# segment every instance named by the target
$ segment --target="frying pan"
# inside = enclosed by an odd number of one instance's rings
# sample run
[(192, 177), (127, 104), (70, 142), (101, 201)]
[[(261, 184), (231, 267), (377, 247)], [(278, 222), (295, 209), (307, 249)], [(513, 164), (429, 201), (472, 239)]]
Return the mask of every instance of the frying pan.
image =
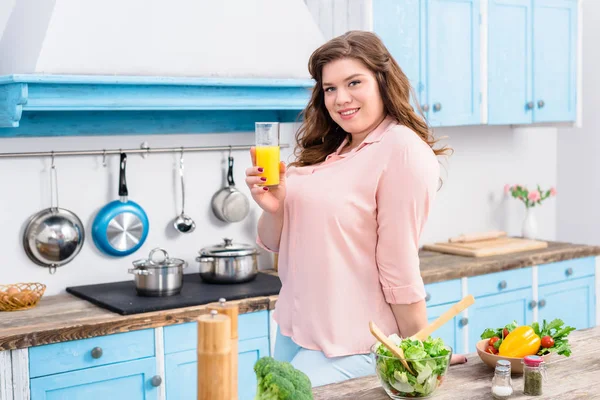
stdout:
[(120, 159), (119, 188), (119, 200), (115, 200), (107, 204), (97, 213), (92, 226), (92, 237), (95, 244), (99, 250), (108, 255), (118, 257), (126, 256), (133, 253), (141, 247), (147, 238), (149, 227), (149, 223), (147, 215), (140, 205), (128, 199), (128, 192), (126, 180), (126, 167), (127, 155), (121, 152)]

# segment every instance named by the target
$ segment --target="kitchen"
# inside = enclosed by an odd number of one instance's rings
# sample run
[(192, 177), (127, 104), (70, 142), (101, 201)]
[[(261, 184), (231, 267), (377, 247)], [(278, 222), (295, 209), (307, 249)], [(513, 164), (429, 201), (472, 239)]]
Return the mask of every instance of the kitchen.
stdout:
[[(23, 108), (19, 128), (3, 125), (1, 152), (51, 151), (158, 148), (210, 146), (244, 146), (253, 142), (254, 121), (281, 119), (281, 142), (292, 145), (297, 124), (293, 123), (304, 99), (302, 92), (308, 78), (305, 64), (311, 51), (327, 39), (351, 29), (368, 29), (379, 14), (370, 1), (292, 1), (284, 5), (259, 1), (236, 5), (236, 13), (224, 5), (185, 5), (192, 8), (185, 13), (153, 3), (153, 7), (124, 6), (112, 1), (82, 6), (75, 2), (58, 0), (38, 9), (30, 19), (25, 2), (3, 2), (0, 17), (4, 31), (0, 44), (3, 76), (14, 74), (100, 75), (99, 79), (83, 81), (85, 90), (102, 96), (68, 98), (68, 92), (35, 92), (36, 82), (27, 82), (31, 106), (37, 93), (41, 93), (39, 110)], [(444, 182), (421, 243), (439, 242), (462, 233), (502, 230), (519, 237), (525, 213), (522, 204), (504, 196), (503, 185), (515, 183), (558, 187), (558, 196), (535, 208), (539, 239), (596, 246), (592, 209), (596, 183), (578, 179), (581, 170), (593, 169), (594, 140), (591, 136), (596, 117), (590, 104), (594, 104), (594, 50), (588, 39), (596, 36), (592, 22), (599, 9), (591, 2), (583, 2), (582, 40), (576, 42), (584, 50), (578, 76), (578, 112), (562, 123), (512, 121), (492, 124), (493, 112), (484, 106), (476, 107), (482, 118), (456, 124), (440, 122), (435, 131), (456, 149), (444, 170)], [(38, 307), (22, 313), (46, 311), (54, 296), (67, 296), (65, 288), (133, 280), (128, 271), (133, 261), (145, 258), (154, 247), (164, 247), (172, 257), (188, 260), (187, 274), (198, 273), (197, 252), (228, 237), (239, 243), (253, 244), (259, 210), (252, 204), (247, 217), (239, 223), (224, 223), (215, 216), (210, 206), (212, 195), (225, 184), (228, 151), (185, 152), (186, 211), (198, 224), (192, 235), (179, 234), (171, 228), (173, 220), (181, 211), (181, 188), (179, 182), (180, 153), (128, 154), (127, 175), (130, 197), (144, 206), (152, 227), (144, 244), (136, 253), (122, 258), (109, 258), (99, 251), (89, 236), (76, 259), (52, 273), (32, 263), (22, 249), (21, 234), (28, 216), (49, 205), (51, 157), (1, 158), (2, 171), (19, 171), (0, 174), (2, 186), (19, 189), (3, 199), (1, 219), (8, 228), (3, 234), (4, 252), (8, 257), (0, 283), (41, 282), (48, 286)], [(97, 210), (117, 197), (119, 155), (95, 156), (55, 157), (61, 206), (77, 212), (89, 233)], [(178, 316), (151, 314), (164, 322), (144, 324), (138, 319), (103, 314), (97, 323), (105, 327), (92, 336), (129, 331), (131, 326), (150, 328), (158, 370), (175, 364), (191, 347), (168, 347), (178, 341), (160, 324), (190, 321), (203, 311), (194, 307)], [(246, 81), (229, 98), (245, 94), (250, 99), (241, 111), (233, 100), (216, 111), (209, 106), (198, 111), (181, 99), (185, 94), (178, 91), (177, 78), (198, 77), (198, 88), (208, 83), (204, 78), (265, 78), (270, 83), (257, 92)], [(247, 326), (261, 326), (261, 334), (247, 333), (248, 355), (268, 354), (273, 343), (268, 339), (273, 298), (264, 295), (244, 309), (257, 312), (242, 314), (257, 320)], [(14, 364), (28, 363), (27, 349), (32, 344), (59, 343), (57, 336), (37, 342), (28, 342), (44, 334), (20, 331), (21, 343), (1, 348), (12, 352), (12, 370), (23, 371)], [(247, 150), (234, 150), (234, 180), (244, 192), (243, 171), (250, 161)], [(90, 338), (76, 318), (48, 331), (60, 331), (69, 339)], [(29, 381), (39, 377), (17, 375), (19, 393), (0, 390), (0, 398), (29, 398)], [(276, 91), (269, 88), (278, 79), (293, 79), (289, 96), (291, 106), (283, 107)], [(455, 328), (463, 351), (474, 352), (472, 336), (480, 334), (466, 325)], [(155, 77), (168, 77), (166, 92), (143, 91), (145, 85), (157, 84)], [(465, 289), (461, 279), (442, 278), (458, 288), (438, 289), (437, 293), (462, 293)], [(42, 101), (58, 94), (73, 109), (68, 117), (61, 114), (62, 104)], [(143, 76), (120, 85), (101, 83), (102, 77)], [(127, 107), (127, 103), (111, 105), (115, 98), (126, 99), (142, 111), (113, 111), (118, 107)], [(31, 39), (31, 47), (19, 46), (18, 58), (3, 57), (16, 52), (15, 37)], [(260, 257), (260, 269), (271, 270), (274, 260), (264, 252)], [(455, 297), (437, 303), (433, 292), (431, 318)], [(527, 290), (527, 301), (540, 300), (537, 283)], [(169, 396), (168, 373), (165, 385), (159, 385), (155, 396)], [(217, 31), (219, 40), (189, 42), (181, 37), (215, 37)], [(190, 98), (205, 104), (215, 100), (200, 93)], [(475, 1), (483, 15), (489, 14), (488, 1)], [(40, 372), (42, 377), (69, 374), (69, 370)], [(82, 299), (81, 317), (95, 315)], [(532, 267), (551, 261), (535, 259), (526, 262)], [(485, 77), (481, 74), (480, 92), (487, 94)], [(292, 148), (282, 148), (282, 159), (289, 159)], [(86, 112), (85, 104), (96, 102), (98, 108)], [(482, 50), (480, 66), (484, 69), (487, 59)], [(485, 49), (485, 33), (482, 29), (480, 48)], [(410, 36), (400, 45), (411, 46)], [(409, 18), (400, 25), (411, 27)], [(274, 54), (266, 59), (255, 54)], [(584, 322), (599, 321), (595, 315)], [(403, 2), (412, 7), (420, 2)]]

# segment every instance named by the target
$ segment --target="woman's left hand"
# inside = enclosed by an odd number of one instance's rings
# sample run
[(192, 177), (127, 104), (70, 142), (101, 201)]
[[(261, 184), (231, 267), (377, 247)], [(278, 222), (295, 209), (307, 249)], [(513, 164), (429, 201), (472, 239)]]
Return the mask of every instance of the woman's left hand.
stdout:
[(457, 354), (453, 354), (451, 358), (451, 360), (450, 364), (453, 365), (458, 364), (462, 364), (467, 362), (467, 359), (465, 355)]

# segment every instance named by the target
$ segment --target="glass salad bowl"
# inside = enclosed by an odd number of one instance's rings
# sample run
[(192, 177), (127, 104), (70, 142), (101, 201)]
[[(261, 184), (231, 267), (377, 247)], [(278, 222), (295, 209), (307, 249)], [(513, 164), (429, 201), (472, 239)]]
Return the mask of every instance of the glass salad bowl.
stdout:
[[(441, 339), (428, 338), (424, 341), (405, 339), (400, 347), (403, 348), (407, 363), (411, 370), (407, 370), (399, 359), (380, 343), (376, 343), (371, 349), (371, 355), (375, 362), (376, 373), (382, 386), (391, 399), (402, 399), (429, 398), (441, 385), (447, 372), (452, 354), (452, 348), (445, 345)], [(400, 341), (399, 337), (393, 338), (389, 338), (398, 345)]]

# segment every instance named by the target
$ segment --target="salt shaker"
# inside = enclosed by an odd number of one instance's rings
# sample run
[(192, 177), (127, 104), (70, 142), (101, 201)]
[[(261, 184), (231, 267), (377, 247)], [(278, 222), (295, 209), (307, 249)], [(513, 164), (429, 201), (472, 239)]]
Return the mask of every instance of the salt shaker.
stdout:
[(505, 360), (499, 360), (496, 364), (494, 375), (492, 382), (492, 395), (494, 399), (507, 399), (511, 396), (513, 392), (511, 376), (511, 365), (509, 361)]

